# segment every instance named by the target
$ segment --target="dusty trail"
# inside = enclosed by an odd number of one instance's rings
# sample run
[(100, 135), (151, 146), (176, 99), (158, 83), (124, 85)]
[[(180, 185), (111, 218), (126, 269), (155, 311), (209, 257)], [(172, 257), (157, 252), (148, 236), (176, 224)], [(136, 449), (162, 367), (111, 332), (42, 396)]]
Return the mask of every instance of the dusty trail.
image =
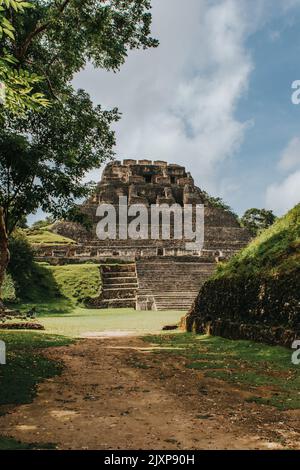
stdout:
[(59, 449), (251, 449), (299, 448), (299, 413), (277, 411), (271, 408), (245, 402), (243, 393), (234, 387), (212, 379), (204, 378), (201, 373), (186, 369), (179, 359), (171, 358), (161, 361), (161, 357), (146, 350), (147, 344), (137, 337), (103, 338), (84, 339), (71, 346), (52, 349), (44, 353), (53, 358), (63, 360), (66, 367), (62, 375), (46, 381), (39, 386), (38, 395), (33, 403), (15, 408), (7, 415), (0, 417), (0, 433), (26, 442), (55, 443)]

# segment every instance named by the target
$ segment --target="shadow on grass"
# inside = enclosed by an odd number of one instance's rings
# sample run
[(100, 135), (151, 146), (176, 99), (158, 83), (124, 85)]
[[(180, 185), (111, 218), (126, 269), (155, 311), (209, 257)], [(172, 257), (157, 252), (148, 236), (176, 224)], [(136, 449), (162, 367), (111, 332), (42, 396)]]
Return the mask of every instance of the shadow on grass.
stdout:
[(26, 444), (9, 437), (1, 437), (0, 435), (0, 451), (5, 450), (55, 450), (57, 446), (55, 445), (57, 444), (49, 443), (42, 444), (36, 443)]

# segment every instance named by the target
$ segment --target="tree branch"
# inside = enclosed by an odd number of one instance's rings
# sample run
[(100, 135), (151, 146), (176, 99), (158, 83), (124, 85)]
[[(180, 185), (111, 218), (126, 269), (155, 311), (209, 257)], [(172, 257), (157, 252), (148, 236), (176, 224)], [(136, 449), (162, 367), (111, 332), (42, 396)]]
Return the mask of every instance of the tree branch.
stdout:
[[(23, 59), (31, 43), (35, 37), (47, 30), (49, 26), (52, 23), (48, 22), (36, 27), (27, 37), (23, 45), (19, 51), (18, 56), (19, 60)], [(59, 15), (61, 15), (71, 1), (72, 0), (64, 0), (64, 1), (60, 7), (58, 7), (58, 11)]]

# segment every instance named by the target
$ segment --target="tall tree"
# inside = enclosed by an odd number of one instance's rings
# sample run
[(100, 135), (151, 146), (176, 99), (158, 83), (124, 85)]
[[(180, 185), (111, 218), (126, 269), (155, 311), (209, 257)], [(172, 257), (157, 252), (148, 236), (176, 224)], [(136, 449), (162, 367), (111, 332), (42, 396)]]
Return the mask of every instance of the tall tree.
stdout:
[[(39, 109), (42, 107), (47, 107), (49, 103), (42, 93), (33, 91), (33, 86), (42, 81), (42, 77), (21, 68), (18, 59), (12, 54), (7, 52), (4, 45), (9, 44), (15, 41), (15, 29), (11, 21), (12, 13), (23, 13), (25, 9), (31, 8), (31, 4), (22, 0), (0, 0), (0, 37), (1, 41), (0, 48), (0, 83), (1, 87), (0, 106), (0, 123), (3, 124), (4, 110), (14, 115), (23, 116), (28, 110)], [(1, 287), (3, 283), (6, 268), (9, 262), (8, 235), (5, 220), (5, 212), (0, 200), (0, 309), (3, 308), (1, 297)]]
[[(23, 68), (34, 74), (45, 77), (44, 82), (37, 83), (38, 91), (51, 101), (51, 107), (39, 113), (30, 110), (25, 119), (7, 114), (0, 138), (0, 203), (3, 223), (0, 229), (0, 252), (7, 249), (7, 237), (20, 217), (33, 211), (39, 207), (58, 216), (67, 211), (77, 198), (85, 196), (91, 188), (91, 184), (82, 184), (82, 178), (90, 169), (99, 167), (102, 162), (113, 156), (114, 136), (109, 125), (120, 117), (117, 110), (105, 111), (99, 106), (93, 107), (88, 95), (82, 91), (76, 93), (72, 86), (72, 79), (87, 63), (116, 72), (125, 61), (129, 49), (155, 47), (159, 43), (150, 36), (151, 18), (151, 4), (149, 0), (46, 0), (31, 0), (35, 8), (27, 11), (25, 15), (17, 15), (11, 10), (10, 20), (15, 32), (15, 40), (5, 39), (3, 49), (17, 60), (17, 68)], [(0, 257), (0, 287), (7, 262)]]
[(242, 226), (246, 227), (254, 237), (256, 236), (263, 230), (274, 224), (276, 217), (271, 210), (253, 208), (247, 210), (241, 219)]

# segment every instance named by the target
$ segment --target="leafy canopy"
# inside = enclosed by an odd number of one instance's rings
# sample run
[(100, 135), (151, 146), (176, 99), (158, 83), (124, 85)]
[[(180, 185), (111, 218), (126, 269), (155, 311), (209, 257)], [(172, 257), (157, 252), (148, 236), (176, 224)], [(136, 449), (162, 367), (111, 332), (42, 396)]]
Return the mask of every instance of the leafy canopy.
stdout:
[(106, 112), (99, 106), (94, 106), (88, 94), (82, 90), (76, 92), (72, 85), (73, 76), (89, 63), (116, 72), (124, 62), (130, 49), (154, 47), (159, 43), (150, 36), (151, 18), (151, 5), (149, 0), (46, 0), (31, 0), (33, 8), (27, 8), (26, 15), (13, 14), (10, 21), (15, 32), (15, 41), (10, 37), (5, 38), (7, 53), (15, 57), (20, 67), (24, 67), (33, 76), (43, 76), (45, 81), (37, 83), (38, 91), (51, 101), (51, 107), (27, 113), (26, 118), (8, 116), (0, 133), (0, 205), (4, 210), (6, 228), (10, 234), (20, 218), (41, 208), (56, 217), (76, 212), (72, 207), (76, 201), (86, 197), (94, 186), (82, 180), (90, 170), (100, 167), (104, 161), (114, 156), (115, 137), (110, 125), (121, 117), (116, 108)]
[(97, 67), (117, 71), (127, 58), (128, 50), (142, 48), (156, 47), (159, 43), (150, 36), (151, 18), (151, 4), (149, 0), (59, 0), (55, 1), (31, 0), (35, 7), (25, 16), (14, 17), (13, 24), (18, 32), (16, 52), (16, 56), (20, 62), (28, 64), (34, 73), (41, 74), (46, 77), (48, 93), (61, 99), (65, 84), (70, 82), (76, 73), (80, 71), (88, 62)]
[(24, 13), (25, 9), (33, 7), (29, 2), (25, 2), (21, 0), (0, 0), (0, 36), (1, 44), (0, 67), (0, 92), (1, 90), (0, 102), (5, 109), (15, 114), (24, 115), (28, 109), (36, 110), (43, 106), (48, 106), (49, 102), (41, 92), (33, 92), (34, 87), (43, 80), (43, 77), (35, 73), (31, 73), (27, 70), (19, 66), (19, 62), (13, 53), (8, 52), (5, 45), (9, 46), (15, 43), (15, 29), (10, 18), (15, 13)]
[(4, 210), (4, 216), (7, 230), (10, 234), (23, 216), (35, 212), (40, 206), (46, 213), (51, 213), (56, 217), (60, 217), (71, 208), (75, 200), (86, 197), (93, 188), (93, 184), (82, 182), (86, 173), (94, 168), (100, 167), (102, 161), (113, 156), (114, 134), (110, 129), (111, 122), (119, 118), (116, 110), (110, 112), (102, 111), (100, 106), (94, 107), (89, 97), (83, 90), (70, 95), (64, 104), (58, 103), (39, 113), (31, 115), (31, 127), (33, 131), (30, 139), (21, 134), (16, 133), (6, 129), (0, 129), (0, 205)]
[(271, 210), (261, 209), (252, 208), (252, 209), (247, 210), (241, 219), (241, 225), (249, 230), (252, 236), (256, 236), (261, 232), (272, 225), (273, 225), (276, 220), (276, 217)]

